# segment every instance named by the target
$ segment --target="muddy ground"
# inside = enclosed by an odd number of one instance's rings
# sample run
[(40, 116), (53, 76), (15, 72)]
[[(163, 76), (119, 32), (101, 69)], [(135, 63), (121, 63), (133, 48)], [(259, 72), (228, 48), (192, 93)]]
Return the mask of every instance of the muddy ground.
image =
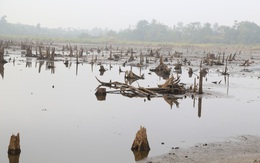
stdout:
[(248, 135), (243, 135), (245, 136), (240, 136), (232, 138), (228, 138), (222, 142), (217, 142), (198, 144), (192, 147), (188, 148), (180, 148), (176, 147), (173, 149), (167, 154), (160, 156), (145, 159), (141, 161), (138, 161), (138, 163), (169, 163), (176, 162), (185, 163), (189, 162), (206, 163), (212, 162), (213, 163), (260, 163), (260, 137), (256, 136)]

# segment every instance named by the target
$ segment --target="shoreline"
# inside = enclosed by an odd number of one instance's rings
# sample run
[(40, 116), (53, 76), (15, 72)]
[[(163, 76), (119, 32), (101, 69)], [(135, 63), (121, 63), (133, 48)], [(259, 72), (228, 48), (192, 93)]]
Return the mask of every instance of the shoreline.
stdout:
[(183, 163), (189, 162), (206, 163), (210, 162), (215, 163), (260, 163), (260, 136), (256, 135), (244, 135), (240, 136), (227, 138), (227, 140), (218, 142), (204, 143), (205, 144), (199, 143), (194, 146), (187, 148), (172, 149), (168, 154), (161, 155), (143, 159), (144, 160), (137, 161), (137, 163), (170, 163), (174, 162)]

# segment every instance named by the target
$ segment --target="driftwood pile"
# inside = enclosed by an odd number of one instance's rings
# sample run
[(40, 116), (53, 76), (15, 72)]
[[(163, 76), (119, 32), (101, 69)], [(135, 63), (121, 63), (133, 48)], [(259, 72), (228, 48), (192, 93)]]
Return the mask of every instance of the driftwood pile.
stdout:
[[(124, 96), (131, 97), (147, 97), (149, 100), (151, 97), (155, 97), (159, 95), (157, 94), (169, 94), (180, 95), (185, 93), (186, 92), (185, 85), (186, 84), (180, 83), (180, 77), (174, 78), (174, 76), (172, 74), (171, 77), (167, 80), (166, 80), (164, 84), (158, 85), (158, 87), (150, 88), (139, 87), (135, 87), (131, 85), (125, 83), (117, 82), (111, 82), (113, 81), (108, 82), (104, 82), (100, 81), (96, 76), (96, 78), (100, 84), (98, 87), (96, 92), (100, 92), (101, 87), (103, 86), (118, 90), (120, 91), (118, 92)], [(106, 94), (106, 92), (102, 92), (105, 94)], [(99, 93), (98, 93), (99, 95), (101, 94)]]

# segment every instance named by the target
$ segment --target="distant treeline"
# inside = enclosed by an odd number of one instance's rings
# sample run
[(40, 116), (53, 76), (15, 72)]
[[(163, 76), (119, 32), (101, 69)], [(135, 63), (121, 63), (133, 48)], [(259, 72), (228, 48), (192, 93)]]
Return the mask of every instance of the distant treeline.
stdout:
[(165, 25), (154, 20), (150, 22), (146, 20), (141, 20), (136, 24), (134, 28), (130, 28), (123, 30), (119, 31), (109, 30), (110, 29), (95, 28), (91, 30), (87, 30), (70, 28), (61, 28), (53, 29), (42, 27), (39, 23), (36, 26), (28, 25), (7, 23), (6, 16), (2, 16), (0, 20), (0, 35), (5, 36), (28, 36), (33, 37), (56, 38), (83, 39), (90, 39), (94, 38), (109, 39), (130, 41), (149, 42), (163, 42), (182, 43), (205, 44), (247, 44), (247, 45), (260, 43), (260, 26), (253, 22), (244, 21), (240, 22), (234, 21), (233, 27), (228, 26), (218, 25), (217, 23), (213, 24), (208, 23), (202, 24), (199, 22), (193, 22), (189, 24), (185, 25), (180, 22), (178, 24), (171, 27)]

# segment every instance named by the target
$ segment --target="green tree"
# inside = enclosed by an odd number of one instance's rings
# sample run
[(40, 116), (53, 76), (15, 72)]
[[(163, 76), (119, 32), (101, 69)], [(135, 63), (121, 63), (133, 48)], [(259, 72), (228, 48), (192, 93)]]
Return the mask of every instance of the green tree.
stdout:
[(238, 23), (237, 28), (237, 42), (239, 43), (248, 44), (252, 44), (259, 43), (260, 41), (260, 28), (257, 24), (246, 21)]

